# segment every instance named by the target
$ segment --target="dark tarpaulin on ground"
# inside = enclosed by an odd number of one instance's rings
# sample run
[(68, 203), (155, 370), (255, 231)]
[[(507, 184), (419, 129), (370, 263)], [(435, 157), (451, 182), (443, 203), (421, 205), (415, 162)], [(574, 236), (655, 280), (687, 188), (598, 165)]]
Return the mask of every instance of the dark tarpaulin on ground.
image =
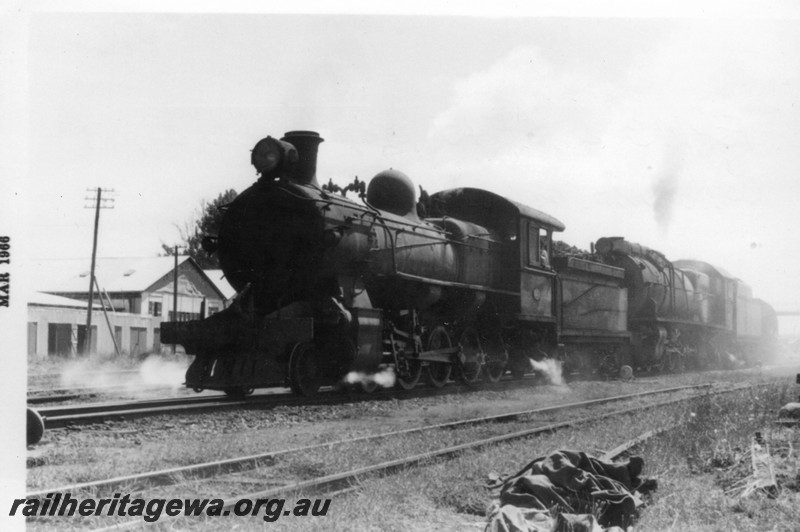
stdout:
[(632, 457), (628, 460), (614, 463), (600, 460), (583, 452), (561, 450), (533, 460), (518, 473), (505, 480), (500, 487), (499, 499), (494, 505), (485, 532), (596, 532), (620, 527), (624, 530), (633, 523), (641, 503), (640, 492), (655, 489), (655, 481), (649, 480), (645, 481), (639, 477), (644, 463), (641, 457)]

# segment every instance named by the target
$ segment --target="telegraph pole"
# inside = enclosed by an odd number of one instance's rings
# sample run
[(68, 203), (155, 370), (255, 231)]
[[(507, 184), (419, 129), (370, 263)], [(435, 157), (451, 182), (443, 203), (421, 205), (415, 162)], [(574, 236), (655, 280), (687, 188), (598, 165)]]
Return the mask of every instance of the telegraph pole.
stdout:
[[(102, 190), (99, 186), (96, 190), (95, 216), (94, 225), (93, 241), (89, 285), (89, 296), (87, 312), (84, 352), (87, 355), (91, 353), (92, 325), (92, 314), (94, 290), (95, 278), (96, 254), (99, 223), (99, 213), (101, 208), (113, 208), (113, 199), (108, 197), (105, 201), (111, 203), (108, 205), (102, 205)], [(108, 191), (113, 193), (113, 189)], [(86, 206), (86, 208), (91, 208), (91, 206)], [(93, 189), (87, 189), (88, 192)], [(84, 198), (90, 200), (93, 198)]]
[[(174, 256), (173, 289), (173, 321), (178, 321), (178, 311), (177, 307), (178, 297), (178, 248), (177, 244), (174, 248)], [(172, 353), (175, 354), (176, 352), (176, 344), (172, 344)]]

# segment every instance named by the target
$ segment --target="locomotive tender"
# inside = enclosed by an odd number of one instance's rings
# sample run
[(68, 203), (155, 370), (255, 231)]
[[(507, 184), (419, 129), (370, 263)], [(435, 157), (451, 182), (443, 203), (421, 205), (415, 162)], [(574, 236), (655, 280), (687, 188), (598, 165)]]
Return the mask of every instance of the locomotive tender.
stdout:
[[(313, 131), (291, 131), (279, 140), (268, 136), (257, 143), (250, 159), (261, 177), (227, 206), (218, 235), (204, 239), (204, 249), (217, 253), (225, 276), (238, 293), (232, 306), (203, 320), (162, 323), (162, 342), (182, 344), (195, 358), (186, 375), (186, 386), (196, 390), (217, 389), (238, 397), (256, 388), (289, 384), (296, 393), (313, 396), (322, 385), (339, 383), (350, 371), (371, 375), (391, 366), (399, 388), (412, 389), (423, 377), (434, 386), (442, 386), (453, 376), (470, 384), (484, 377), (495, 382), (508, 371), (517, 377), (530, 369), (530, 358), (559, 357), (573, 370), (617, 371), (622, 364), (674, 367), (701, 352), (705, 360), (733, 348), (739, 336), (756, 345), (774, 333), (774, 313), (765, 303), (752, 299), (745, 286), (721, 270), (700, 262), (669, 263), (662, 255), (618, 238), (600, 239), (592, 260), (576, 257), (552, 257), (553, 233), (566, 228), (557, 218), (486, 190), (461, 187), (418, 198), (412, 181), (397, 169), (380, 172), (366, 186), (357, 179), (340, 194), (332, 182), (320, 188), (316, 176), (317, 150), (323, 139)], [(376, 386), (369, 378), (359, 384), (368, 392)], [(349, 189), (358, 193), (360, 202), (345, 197)]]

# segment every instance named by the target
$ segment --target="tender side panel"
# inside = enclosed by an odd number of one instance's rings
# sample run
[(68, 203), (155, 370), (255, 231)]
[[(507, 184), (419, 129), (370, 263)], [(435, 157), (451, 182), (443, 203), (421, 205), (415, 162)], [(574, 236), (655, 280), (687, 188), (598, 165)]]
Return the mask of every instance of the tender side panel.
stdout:
[(561, 318), (562, 336), (577, 336), (596, 335), (617, 337), (622, 336), (627, 337), (627, 314), (628, 308), (627, 289), (622, 286), (624, 279), (624, 270), (611, 266), (572, 257), (554, 259), (554, 265), (561, 277)]

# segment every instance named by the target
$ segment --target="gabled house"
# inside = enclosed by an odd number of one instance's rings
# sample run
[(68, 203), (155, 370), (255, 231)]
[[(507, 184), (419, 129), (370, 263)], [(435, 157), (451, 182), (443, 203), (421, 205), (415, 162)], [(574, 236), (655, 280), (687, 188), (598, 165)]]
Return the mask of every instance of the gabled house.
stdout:
[[(174, 293), (174, 256), (138, 258), (97, 258), (95, 271), (94, 305), (92, 315), (92, 352), (111, 353), (118, 351), (131, 354), (160, 351), (160, 321), (198, 319), (214, 313), (225, 307), (227, 298), (191, 257), (178, 257), (177, 302)], [(74, 303), (69, 306), (45, 305), (29, 302), (29, 354), (43, 357), (52, 354), (68, 354), (85, 352), (87, 302), (89, 295), (90, 261), (86, 259), (54, 259), (34, 261), (31, 274), (33, 286), (42, 294), (66, 298)], [(83, 308), (75, 308), (75, 301)]]

